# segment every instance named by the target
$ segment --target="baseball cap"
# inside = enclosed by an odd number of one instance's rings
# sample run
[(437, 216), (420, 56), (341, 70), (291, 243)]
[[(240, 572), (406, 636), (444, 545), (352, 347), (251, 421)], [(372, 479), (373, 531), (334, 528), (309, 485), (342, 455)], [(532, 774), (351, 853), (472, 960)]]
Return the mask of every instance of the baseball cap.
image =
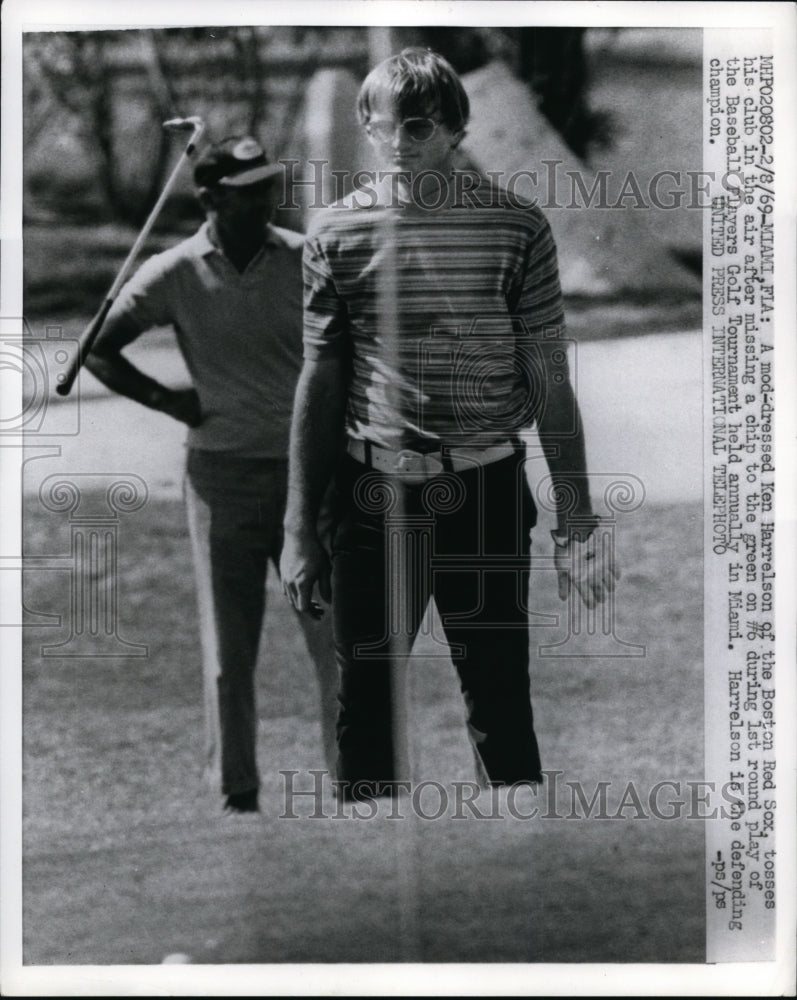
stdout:
[(266, 152), (257, 140), (250, 136), (234, 136), (222, 140), (208, 147), (199, 158), (194, 169), (194, 180), (199, 187), (211, 187), (216, 185), (231, 186), (244, 186), (272, 178), (282, 172), (282, 164), (269, 162)]

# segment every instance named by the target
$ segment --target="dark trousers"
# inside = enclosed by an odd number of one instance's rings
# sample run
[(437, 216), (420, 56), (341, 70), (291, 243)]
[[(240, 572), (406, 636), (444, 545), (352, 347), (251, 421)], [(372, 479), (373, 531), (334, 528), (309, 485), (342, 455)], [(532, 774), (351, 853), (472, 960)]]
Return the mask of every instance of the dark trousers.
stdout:
[(396, 772), (392, 734), (393, 696), (390, 671), (403, 668), (430, 597), (434, 596), (465, 702), (469, 736), (489, 782), (499, 784), (542, 780), (530, 698), (528, 610), (530, 532), (537, 515), (518, 456), (487, 465), (442, 474), (424, 483), (403, 484), (393, 475), (377, 473), (347, 456), (337, 478), (339, 520), (332, 549), (335, 639), (341, 683), (338, 723), (338, 778), (355, 798), (358, 782), (381, 794), (383, 783), (410, 778)]

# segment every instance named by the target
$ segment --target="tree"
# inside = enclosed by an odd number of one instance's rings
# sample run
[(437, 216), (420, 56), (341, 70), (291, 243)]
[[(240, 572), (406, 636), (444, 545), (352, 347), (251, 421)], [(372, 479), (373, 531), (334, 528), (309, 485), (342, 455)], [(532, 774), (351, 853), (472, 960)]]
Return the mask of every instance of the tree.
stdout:
[(541, 27), (516, 28), (518, 52), (517, 70), (520, 77), (527, 81), (539, 99), (539, 108), (576, 154), (586, 161), (593, 149), (608, 146), (611, 141), (612, 124), (611, 117), (607, 112), (593, 110), (589, 103), (589, 79), (587, 59), (584, 50), (585, 28)]
[[(155, 37), (149, 32), (91, 31), (40, 34), (26, 38), (26, 79), (37, 83), (26, 88), (26, 120), (29, 116), (38, 132), (44, 127), (43, 115), (36, 113), (43, 102), (57, 113), (57, 121), (67, 128), (67, 118), (94, 164), (99, 186), (113, 215), (122, 221), (135, 225), (141, 225), (162, 186), (170, 157), (170, 146), (158, 123), (174, 114), (174, 101), (161, 67)], [(147, 156), (138, 158), (147, 168), (138, 172), (135, 185), (125, 176), (124, 165), (129, 159), (129, 149), (122, 148), (117, 140), (120, 122), (124, 110), (117, 93), (118, 76), (114, 70), (114, 55), (132, 43), (139, 45), (147, 67), (148, 85), (144, 90), (150, 124), (141, 140), (146, 144)], [(33, 139), (29, 130), (26, 140)]]
[[(48, 129), (57, 139), (67, 129), (85, 152), (74, 187), (85, 185), (95, 210), (98, 190), (110, 217), (138, 226), (143, 221), (162, 187), (173, 156), (173, 145), (160, 127), (165, 119), (198, 114), (207, 121), (206, 139), (219, 139), (228, 134), (267, 134), (269, 152), (276, 157), (290, 150), (304, 100), (306, 80), (321, 66), (346, 65), (359, 75), (366, 65), (366, 31), (361, 28), (305, 28), (253, 26), (150, 29), (146, 30), (33, 33), (25, 36), (26, 154)], [(47, 169), (38, 186), (44, 192), (63, 187), (49, 147)], [(181, 196), (179, 191), (170, 202), (177, 205)], [(64, 209), (78, 202), (74, 196)]]
[(544, 27), (498, 28), (427, 27), (423, 28), (396, 29), (399, 44), (418, 44), (427, 46), (447, 58), (460, 74), (475, 70), (494, 58), (502, 58), (510, 64), (518, 76), (527, 83), (537, 99), (540, 110), (576, 154), (587, 161), (593, 149), (604, 147), (611, 143), (612, 123), (611, 114), (590, 108), (588, 62), (584, 48), (585, 28)]

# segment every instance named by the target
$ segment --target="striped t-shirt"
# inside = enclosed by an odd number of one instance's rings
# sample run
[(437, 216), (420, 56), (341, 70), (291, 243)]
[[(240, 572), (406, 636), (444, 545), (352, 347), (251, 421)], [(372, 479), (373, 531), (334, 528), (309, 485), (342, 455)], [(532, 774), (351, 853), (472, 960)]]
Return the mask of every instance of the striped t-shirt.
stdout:
[(313, 360), (338, 355), (350, 366), (346, 433), (386, 448), (430, 451), (442, 445), (488, 446), (507, 439), (532, 423), (543, 385), (542, 358), (550, 354), (550, 340), (560, 338), (564, 320), (555, 244), (547, 221), (538, 207), (520, 203), (485, 180), (455, 203), (433, 211), (394, 202), (385, 206), (357, 191), (319, 215), (304, 246), (304, 357)]

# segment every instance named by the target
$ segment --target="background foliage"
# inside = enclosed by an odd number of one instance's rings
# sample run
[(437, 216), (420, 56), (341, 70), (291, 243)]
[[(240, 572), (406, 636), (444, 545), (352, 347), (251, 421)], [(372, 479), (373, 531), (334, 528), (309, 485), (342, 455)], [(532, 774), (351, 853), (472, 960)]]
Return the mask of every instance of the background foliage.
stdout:
[[(293, 128), (301, 109), (306, 81), (317, 68), (346, 65), (360, 77), (367, 71), (369, 60), (368, 28), (221, 27), (147, 30), (38, 33), (25, 36), (25, 146), (30, 152), (41, 143), (69, 148), (76, 163), (66, 165), (62, 158), (35, 166), (28, 176), (31, 197), (67, 215), (140, 225), (163, 185), (172, 157), (173, 143), (160, 127), (165, 119), (186, 114), (188, 106), (214, 124), (221, 108), (229, 131), (268, 135), (274, 156), (290, 148)], [(461, 73), (478, 68), (496, 55), (507, 57), (538, 98), (539, 107), (576, 153), (584, 157), (594, 145), (607, 140), (606, 116), (589, 110), (587, 65), (583, 45), (584, 29), (395, 28), (397, 44), (422, 44), (443, 53)]]

